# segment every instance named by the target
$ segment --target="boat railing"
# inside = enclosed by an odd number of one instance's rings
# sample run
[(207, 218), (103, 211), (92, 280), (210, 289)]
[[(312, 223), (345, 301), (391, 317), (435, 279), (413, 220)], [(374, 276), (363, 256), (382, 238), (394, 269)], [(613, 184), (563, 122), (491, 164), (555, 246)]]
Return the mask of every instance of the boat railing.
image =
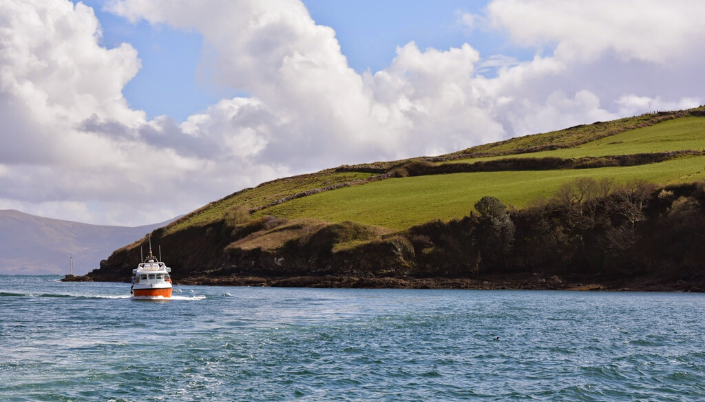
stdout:
[(155, 265), (153, 266), (146, 265), (141, 267), (140, 267), (142, 271), (162, 271), (166, 270), (166, 267), (163, 267)]

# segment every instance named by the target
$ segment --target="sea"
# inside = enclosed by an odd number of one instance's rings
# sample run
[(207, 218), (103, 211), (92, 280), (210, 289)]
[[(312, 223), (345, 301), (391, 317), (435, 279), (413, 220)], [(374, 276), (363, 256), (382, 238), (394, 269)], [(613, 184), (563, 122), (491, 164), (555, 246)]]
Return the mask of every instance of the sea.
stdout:
[(605, 292), (333, 289), (176, 286), (173, 300), (131, 299), (129, 283), (62, 283), (59, 276), (0, 276), (0, 401), (440, 401), (463, 400), (508, 401), (517, 400), (580, 401), (705, 401), (705, 294)]

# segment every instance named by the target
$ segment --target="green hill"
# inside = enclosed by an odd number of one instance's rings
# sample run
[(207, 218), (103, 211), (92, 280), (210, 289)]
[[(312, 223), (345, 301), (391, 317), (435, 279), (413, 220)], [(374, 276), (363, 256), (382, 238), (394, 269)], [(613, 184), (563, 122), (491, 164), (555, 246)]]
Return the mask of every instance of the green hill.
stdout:
[(331, 170), (326, 170), (321, 172), (270, 181), (253, 188), (244, 189), (220, 200), (209, 204), (176, 221), (167, 227), (167, 231), (171, 233), (195, 225), (203, 225), (224, 219), (228, 210), (234, 207), (243, 207), (249, 209), (257, 209), (286, 197), (292, 196), (309, 190), (348, 183), (369, 178), (373, 174), (361, 172), (337, 173)]
[(310, 217), (332, 222), (352, 221), (396, 229), (404, 229), (435, 219), (446, 220), (463, 217), (469, 213), (474, 203), (484, 196), (493, 195), (509, 205), (524, 207), (539, 196), (549, 197), (563, 184), (580, 177), (603, 178), (613, 178), (622, 183), (637, 179), (642, 179), (662, 185), (684, 183), (705, 179), (705, 156), (681, 158), (665, 162), (638, 166), (539, 171), (512, 171), (467, 173), (399, 178), (326, 192), (294, 200), (257, 212), (254, 217), (269, 215), (291, 219)]
[[(491, 195), (515, 210), (509, 214), (518, 226), (523, 214), (544, 214), (531, 205), (541, 205), (573, 183), (611, 183), (613, 191), (602, 194), (603, 222), (590, 224), (588, 229), (574, 227), (570, 215), (563, 215), (546, 224), (577, 230), (601, 231), (595, 235), (615, 239), (612, 229), (623, 226), (624, 215), (614, 200), (628, 188), (639, 193), (631, 183), (666, 188), (664, 195), (684, 190), (684, 197), (696, 197), (700, 187), (688, 185), (705, 179), (705, 107), (686, 111), (661, 112), (607, 122), (600, 122), (478, 146), (447, 155), (339, 167), (315, 173), (276, 180), (240, 191), (206, 206), (153, 233), (153, 238), (172, 251), (174, 271), (215, 275), (251, 272), (290, 275), (318, 273), (372, 271), (422, 275), (430, 260), (451, 270), (465, 265), (473, 258), (458, 251), (453, 254), (436, 240), (423, 247), (433, 225), (441, 225), (446, 237), (458, 239), (481, 227), (481, 222), (467, 217), (481, 198)], [(96, 275), (124, 275), (134, 264), (139, 242), (116, 251)], [(500, 267), (499, 260), (488, 262), (487, 251), (477, 266)], [(459, 221), (466, 223), (465, 234), (452, 232)], [(676, 199), (660, 206), (666, 213), (672, 209)], [(653, 201), (639, 206), (646, 217), (648, 206), (660, 203)], [(479, 253), (481, 248), (473, 234), (470, 241)], [(434, 252), (446, 253), (442, 261)], [(519, 267), (515, 261), (506, 266)]]
[[(639, 129), (651, 127), (657, 124), (677, 119), (681, 121), (688, 120), (687, 118), (701, 113), (700, 107), (687, 111), (663, 112), (648, 114), (605, 122), (596, 122), (592, 124), (577, 126), (557, 131), (514, 138), (504, 141), (476, 146), (448, 156), (467, 156), (507, 152), (515, 152), (519, 153), (534, 152), (546, 148), (575, 148), (587, 143), (598, 141), (603, 138), (611, 137), (622, 133), (638, 131)], [(642, 152), (633, 149), (633, 153)]]
[[(472, 205), (483, 196), (491, 194), (516, 207), (522, 207), (538, 196), (549, 196), (563, 183), (579, 177), (613, 177), (621, 181), (644, 179), (662, 185), (696, 181), (705, 178), (705, 157), (685, 157), (680, 159), (642, 167), (609, 167), (596, 169), (541, 171), (460, 173), (450, 176), (392, 178), (362, 185), (356, 182), (389, 172), (409, 161), (383, 162), (346, 167), (344, 172), (334, 168), (313, 174), (291, 177), (264, 183), (255, 188), (244, 190), (210, 204), (167, 227), (169, 233), (197, 225), (203, 225), (223, 219), (227, 209), (240, 206), (253, 210), (256, 216), (270, 215), (292, 219), (307, 217), (333, 222), (354, 221), (396, 229), (403, 229), (433, 219), (449, 220), (468, 213)], [(547, 133), (516, 138), (497, 143), (483, 145), (439, 158), (415, 158), (423, 160), (464, 157), (436, 163), (462, 163), (512, 158), (544, 158), (549, 157), (574, 158), (705, 149), (705, 117), (697, 115), (701, 108), (689, 111), (650, 114), (603, 123), (598, 123)], [(268, 204), (308, 191), (351, 182), (355, 185), (298, 198), (265, 208)], [(537, 147), (546, 147), (567, 146), (561, 149), (534, 152)], [(468, 156), (507, 153), (499, 156)]]
[[(587, 156), (600, 156), (645, 153), (685, 150), (690, 149), (694, 150), (705, 149), (705, 119), (701, 117), (689, 116), (666, 121), (652, 126), (629, 130), (569, 148), (511, 155), (515, 157), (548, 157), (577, 158)], [(498, 159), (508, 157), (506, 155), (492, 157), (459, 159), (445, 163), (454, 163)]]

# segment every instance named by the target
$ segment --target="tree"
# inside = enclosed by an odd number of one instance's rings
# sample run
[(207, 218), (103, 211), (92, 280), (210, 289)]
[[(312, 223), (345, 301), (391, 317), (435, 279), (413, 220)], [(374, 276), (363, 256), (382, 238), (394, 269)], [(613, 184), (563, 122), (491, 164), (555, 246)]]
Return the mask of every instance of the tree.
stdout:
[(633, 229), (636, 223), (645, 219), (644, 212), (643, 212), (647, 205), (651, 194), (656, 189), (654, 185), (643, 180), (635, 180), (619, 187), (615, 190), (610, 198), (609, 209), (620, 215), (628, 221)]
[(480, 215), (478, 219), (478, 228), (476, 237), (483, 265), (490, 266), (507, 266), (514, 242), (515, 226), (507, 210), (507, 208), (498, 198), (485, 196), (475, 204), (475, 208)]
[(561, 185), (555, 194), (556, 199), (561, 203), (565, 205), (588, 205), (593, 204), (598, 199), (606, 197), (611, 191), (613, 184), (613, 180), (606, 178), (598, 180), (587, 177), (578, 178), (571, 182)]
[(608, 243), (608, 248), (616, 255), (623, 253), (631, 248), (637, 241), (637, 233), (635, 229), (636, 223), (646, 219), (644, 211), (648, 204), (651, 195), (656, 187), (644, 180), (634, 180), (618, 187), (614, 191), (608, 198), (607, 208), (609, 212), (615, 214), (623, 219), (623, 223), (617, 226), (612, 227), (607, 231), (606, 236)]
[(567, 218), (566, 222), (572, 227), (576, 227), (582, 229), (588, 229), (593, 227), (599, 223), (600, 219), (597, 214), (601, 200), (605, 199), (610, 193), (613, 186), (613, 180), (605, 178), (598, 180), (587, 177), (583, 177), (561, 185), (554, 195), (554, 200), (563, 210)]

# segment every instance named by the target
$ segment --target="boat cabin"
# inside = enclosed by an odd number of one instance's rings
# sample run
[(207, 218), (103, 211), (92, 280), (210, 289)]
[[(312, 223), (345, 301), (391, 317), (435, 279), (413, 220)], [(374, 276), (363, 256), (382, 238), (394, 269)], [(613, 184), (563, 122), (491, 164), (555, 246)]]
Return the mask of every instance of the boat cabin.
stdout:
[(134, 278), (134, 283), (147, 284), (161, 284), (167, 282), (172, 282), (169, 273), (172, 270), (163, 263), (150, 259), (145, 262), (139, 264), (137, 269), (133, 270)]
[(158, 273), (156, 274), (152, 273), (150, 274), (142, 274), (136, 275), (136, 283), (151, 284), (163, 283), (169, 281), (170, 277), (167, 273)]

